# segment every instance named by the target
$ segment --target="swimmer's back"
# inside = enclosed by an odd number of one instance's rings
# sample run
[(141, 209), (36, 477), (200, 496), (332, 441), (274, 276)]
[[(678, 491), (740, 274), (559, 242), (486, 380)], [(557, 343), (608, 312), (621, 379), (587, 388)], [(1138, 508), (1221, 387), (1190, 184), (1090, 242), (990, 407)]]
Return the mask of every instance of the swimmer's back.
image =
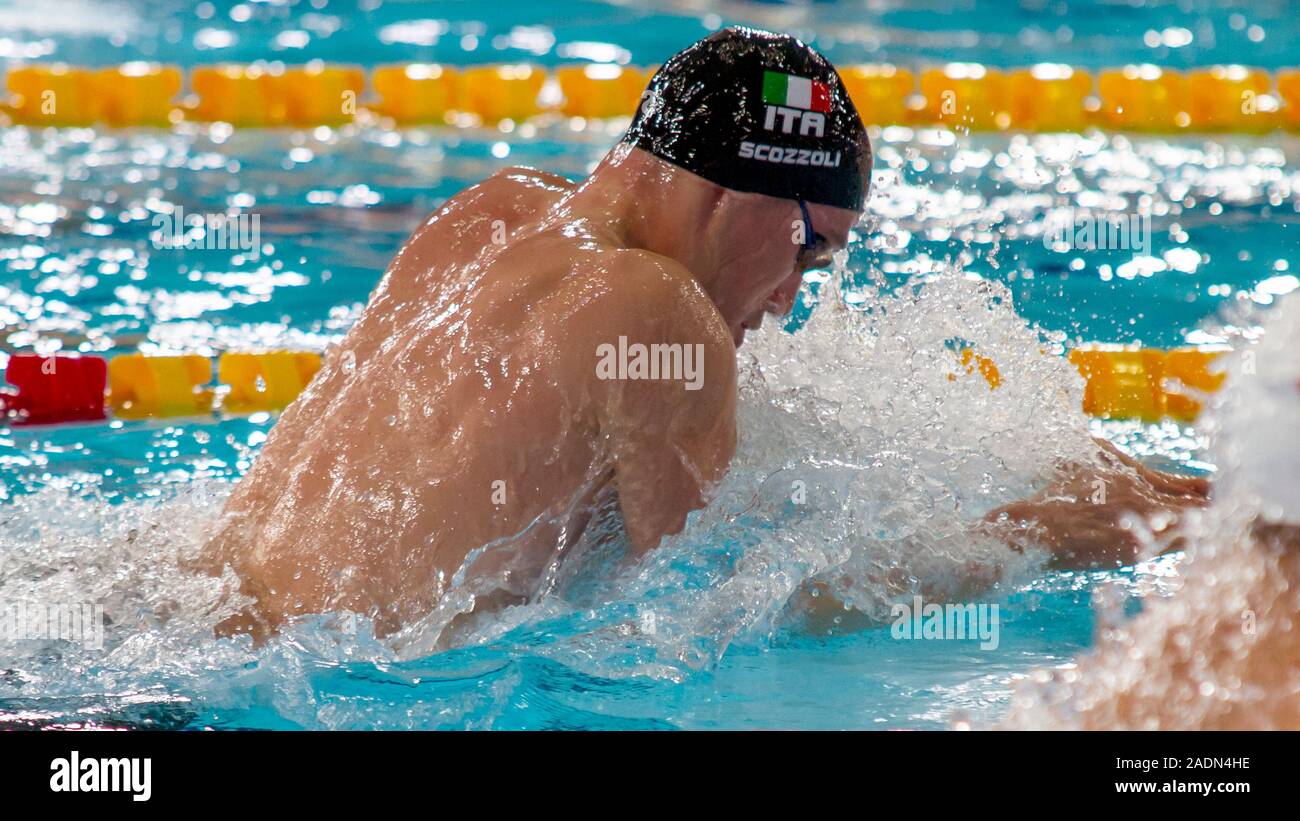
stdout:
[[(460, 194), (430, 219), (399, 252), (361, 318), (328, 357), (319, 377), (283, 415), (256, 462), (227, 504), (234, 523), (222, 540), (226, 556), (266, 612), (275, 614), (343, 608), (376, 614), (388, 629), (419, 615), (441, 596), (469, 551), (489, 542), (511, 540), (508, 557), (521, 596), (573, 525), (574, 507), (610, 471), (609, 435), (600, 418), (618, 398), (595, 379), (596, 349), (624, 334), (709, 344), (712, 395), (734, 394), (734, 357), (727, 329), (688, 271), (650, 253), (619, 247), (619, 237), (584, 234), (584, 224), (554, 218), (553, 211), (573, 185), (555, 176), (510, 169)], [(653, 387), (633, 386), (638, 407), (654, 405)]]

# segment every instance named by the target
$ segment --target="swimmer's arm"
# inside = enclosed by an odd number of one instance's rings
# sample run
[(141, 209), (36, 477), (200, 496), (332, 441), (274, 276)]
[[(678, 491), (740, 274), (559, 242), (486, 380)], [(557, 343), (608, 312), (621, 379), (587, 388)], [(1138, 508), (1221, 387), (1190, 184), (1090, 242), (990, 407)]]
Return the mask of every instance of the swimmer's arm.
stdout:
[(637, 556), (657, 546), (663, 536), (680, 532), (690, 511), (705, 506), (707, 489), (724, 476), (735, 449), (735, 369), (733, 350), (724, 350), (725, 356), (705, 357), (705, 379), (699, 390), (687, 391), (681, 381), (628, 381), (622, 387), (625, 393), (619, 418), (612, 420), (612, 440), (615, 468), (614, 484), (632, 550)]
[(1145, 519), (1153, 528), (1153, 536), (1160, 553), (1180, 549), (1182, 545), (1176, 526), (1181, 512), (1208, 504), (1209, 484), (1205, 478), (1177, 476), (1150, 469), (1104, 440), (1098, 439), (1099, 457), (1096, 463), (1062, 465), (1056, 480), (1034, 497), (999, 508), (988, 514), (982, 530), (1001, 537), (1016, 550), (1032, 544), (1048, 548), (1053, 566), (1065, 569), (1083, 569), (1130, 564), (1137, 560), (1141, 544), (1138, 534), (1129, 525), (1131, 516)]
[[(1158, 512), (1168, 513), (1169, 528), (1155, 536), (1163, 542), (1163, 553), (1183, 547), (1175, 527), (1177, 514), (1188, 508), (1205, 506), (1210, 485), (1204, 478), (1176, 476), (1149, 469), (1104, 440), (1097, 440), (1100, 451), (1098, 464), (1064, 464), (1056, 481), (1037, 496), (993, 510), (975, 530), (1006, 542), (1011, 549), (1021, 551), (1032, 546), (1048, 548), (1052, 566), (1067, 570), (1133, 564), (1141, 547), (1135, 534), (1124, 524), (1129, 513), (1149, 517)], [(816, 632), (834, 628), (851, 629), (871, 623), (869, 617), (844, 605), (825, 582), (814, 580), (806, 583), (791, 601), (791, 609), (802, 616), (806, 627)], [(973, 562), (963, 569), (955, 589), (949, 579), (940, 587), (920, 579), (918, 592), (929, 601), (969, 601), (1000, 582), (1001, 567)], [(1095, 494), (1099, 486), (1106, 489), (1105, 497)]]
[(690, 352), (693, 368), (680, 379), (597, 379), (599, 425), (612, 459), (614, 475), (611, 489), (616, 493), (633, 552), (639, 555), (658, 545), (661, 537), (681, 531), (688, 513), (705, 505), (708, 487), (723, 477), (735, 450), (736, 372), (734, 344), (719, 315), (692, 279), (685, 286), (679, 277), (641, 269), (635, 259), (625, 276), (638, 282), (629, 288), (634, 298), (630, 308), (612, 306), (601, 326), (600, 340), (612, 345), (625, 335), (629, 351), (632, 345), (672, 344)]

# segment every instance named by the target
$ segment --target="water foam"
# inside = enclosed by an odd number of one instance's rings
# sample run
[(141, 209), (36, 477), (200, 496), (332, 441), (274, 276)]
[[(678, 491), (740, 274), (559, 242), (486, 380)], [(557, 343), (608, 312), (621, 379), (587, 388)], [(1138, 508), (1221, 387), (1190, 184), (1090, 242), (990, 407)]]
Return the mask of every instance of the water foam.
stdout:
[[(792, 334), (769, 325), (740, 349), (739, 452), (709, 506), (692, 514), (685, 530), (631, 568), (621, 561), (618, 521), (607, 517), (535, 602), (494, 614), (454, 638), (460, 644), (510, 648), (618, 680), (641, 675), (676, 681), (712, 667), (732, 644), (761, 645), (799, 618), (797, 603), (811, 581), (873, 619), (885, 619), (891, 604), (923, 591), (930, 599), (972, 595), (971, 579), (997, 590), (1030, 578), (1040, 561), (972, 531), (987, 511), (1036, 491), (1060, 461), (1086, 459), (1093, 450), (1080, 408), (1082, 384), (1051, 339), (1016, 315), (1004, 286), (949, 271), (889, 294), (869, 290), (847, 307), (833, 278), (806, 327)], [(12, 706), (35, 696), (44, 711), (76, 716), (80, 698), (119, 711), (129, 704), (185, 701), (211, 713), (264, 705), (286, 722), (303, 726), (348, 726), (347, 711), (318, 703), (312, 681), (318, 666), (361, 662), (388, 665), (426, 658), (447, 644), (446, 619), (429, 619), (380, 643), (363, 618), (333, 615), (302, 619), (263, 647), (213, 636), (212, 627), (242, 606), (234, 577), (193, 576), (181, 568), (211, 533), (227, 489), (212, 482), (192, 482), (176, 491), (117, 504), (49, 489), (14, 501), (0, 536), (0, 599), (100, 602), (111, 622), (104, 651), (88, 651), (61, 642), (0, 644), (0, 697)], [(956, 351), (965, 345), (996, 362), (1002, 381), (997, 389), (961, 365)]]
[[(793, 335), (770, 326), (752, 335), (740, 353), (739, 450), (709, 506), (691, 515), (687, 528), (601, 591), (618, 594), (584, 619), (587, 628), (548, 645), (544, 652), (599, 675), (645, 674), (681, 677), (714, 664), (733, 641), (763, 642), (784, 628), (809, 581), (873, 620), (885, 620), (891, 604), (923, 591), (930, 599), (963, 601), (982, 589), (1021, 583), (1040, 565), (1041, 556), (1019, 554), (973, 530), (989, 510), (1033, 493), (1062, 461), (1087, 459), (1094, 452), (1080, 408), (1082, 384), (1074, 370), (1050, 349), (1057, 345), (1015, 314), (1004, 286), (950, 272), (892, 294), (855, 292), (855, 308), (847, 308), (833, 279), (807, 326)], [(1003, 381), (997, 389), (959, 365), (957, 344), (969, 346), (996, 362)], [(514, 619), (483, 626), (471, 640), (495, 640), (518, 622)], [(562, 612), (553, 598), (533, 607), (550, 618)]]

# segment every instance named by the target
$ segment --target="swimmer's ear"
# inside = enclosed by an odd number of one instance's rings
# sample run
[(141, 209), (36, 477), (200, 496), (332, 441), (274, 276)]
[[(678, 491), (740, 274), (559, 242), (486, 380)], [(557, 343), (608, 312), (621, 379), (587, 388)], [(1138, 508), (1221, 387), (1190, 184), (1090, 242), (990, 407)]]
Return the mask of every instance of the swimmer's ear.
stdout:
[(797, 271), (788, 276), (769, 297), (765, 306), (766, 311), (777, 316), (785, 316), (791, 311), (803, 281), (803, 271)]

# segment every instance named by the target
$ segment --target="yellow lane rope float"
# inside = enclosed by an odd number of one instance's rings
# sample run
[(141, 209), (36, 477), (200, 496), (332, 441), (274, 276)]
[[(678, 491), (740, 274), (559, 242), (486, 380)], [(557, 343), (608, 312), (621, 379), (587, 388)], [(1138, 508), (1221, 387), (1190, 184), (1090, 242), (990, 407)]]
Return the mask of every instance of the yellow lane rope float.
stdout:
[(1136, 418), (1150, 423), (1165, 419), (1191, 423), (1203, 409), (1200, 397), (1218, 391), (1227, 376), (1213, 366), (1224, 351), (1208, 349), (1129, 349), (1113, 346), (1090, 346), (1069, 351), (1070, 361), (1078, 368), (1086, 383), (1083, 407), (1086, 414), (1108, 418)]
[[(282, 410), (305, 388), (322, 364), (318, 353), (274, 351), (259, 353), (224, 352), (217, 361), (217, 387), (213, 386), (212, 360), (200, 355), (169, 356), (121, 355), (106, 361), (98, 356), (16, 354), (10, 357), (6, 377), (13, 388), (0, 394), (0, 419), (19, 424), (98, 420), (109, 415), (129, 419), (203, 415), (219, 409), (232, 414)], [(1070, 350), (1069, 357), (1086, 381), (1083, 411), (1093, 416), (1115, 419), (1194, 421), (1201, 411), (1203, 397), (1220, 389), (1225, 377), (1214, 365), (1226, 349), (1185, 348), (1170, 350), (1094, 345)], [(978, 373), (994, 391), (1004, 379), (994, 361), (968, 348), (958, 354), (958, 368), (969, 376)]]
[[(458, 66), (415, 63), (364, 68), (316, 61), (295, 67), (276, 62), (200, 66), (188, 69), (139, 61), (100, 70), (59, 64), (30, 64), (9, 69), (6, 79), (9, 96), (0, 109), (15, 124), (37, 126), (166, 126), (184, 121), (228, 123), (238, 127), (319, 127), (359, 122), (400, 126), (429, 124), (492, 125), (549, 116), (599, 120), (633, 115), (653, 68), (601, 64), (563, 65), (551, 68), (528, 64)], [(1234, 65), (1205, 67), (1184, 72), (1143, 63), (1093, 71), (1061, 64), (1039, 64), (1025, 69), (1005, 70), (972, 63), (956, 63), (914, 70), (889, 64), (847, 65), (840, 72), (846, 88), (868, 125), (936, 126), (975, 131), (1079, 131), (1089, 128), (1158, 133), (1196, 132), (1263, 133), (1279, 129), (1300, 131), (1300, 69), (1266, 70)]]
[[(1226, 375), (1214, 365), (1227, 348), (1181, 348), (1172, 350), (1094, 344), (1070, 350), (1068, 356), (1085, 380), (1083, 410), (1087, 415), (1109, 419), (1136, 419), (1149, 423), (1167, 420), (1187, 423), (1195, 420), (1203, 408), (1202, 398), (1221, 389)], [(968, 375), (978, 372), (993, 390), (1001, 386), (1003, 377), (994, 361), (966, 347), (959, 353), (959, 367)], [(960, 374), (949, 374), (949, 380), (956, 380)]]

